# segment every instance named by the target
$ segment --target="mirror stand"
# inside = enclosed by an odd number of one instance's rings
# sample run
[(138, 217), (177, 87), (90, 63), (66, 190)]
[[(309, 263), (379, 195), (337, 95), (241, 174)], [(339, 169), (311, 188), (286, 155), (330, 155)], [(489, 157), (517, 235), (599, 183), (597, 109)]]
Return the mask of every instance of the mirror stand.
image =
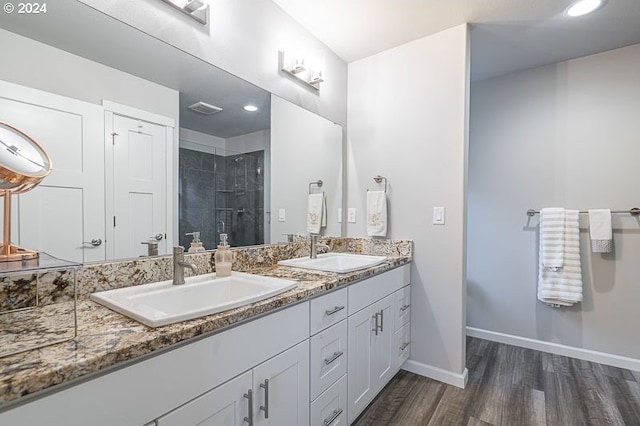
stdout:
[(11, 226), (11, 200), (12, 192), (4, 190), (6, 191), (2, 191), (2, 196), (4, 200), (3, 234), (3, 241), (0, 247), (0, 262), (5, 262), (27, 260), (38, 258), (40, 252), (33, 250), (27, 249), (14, 245), (10, 244)]

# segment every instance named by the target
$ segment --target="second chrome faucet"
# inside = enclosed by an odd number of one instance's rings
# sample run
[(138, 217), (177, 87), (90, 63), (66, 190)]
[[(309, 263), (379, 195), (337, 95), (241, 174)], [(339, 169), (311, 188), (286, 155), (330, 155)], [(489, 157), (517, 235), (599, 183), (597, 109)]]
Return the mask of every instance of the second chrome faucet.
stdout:
[(181, 246), (173, 247), (173, 285), (180, 285), (185, 283), (184, 272), (184, 268), (189, 268), (195, 276), (199, 273), (198, 267), (194, 263), (186, 262), (184, 258), (184, 247)]

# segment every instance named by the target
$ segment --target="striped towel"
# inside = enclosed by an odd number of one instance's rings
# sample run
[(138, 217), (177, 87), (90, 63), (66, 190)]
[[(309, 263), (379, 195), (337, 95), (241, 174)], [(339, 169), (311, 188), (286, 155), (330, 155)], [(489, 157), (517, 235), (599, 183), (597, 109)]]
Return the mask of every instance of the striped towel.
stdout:
[(565, 208), (543, 208), (540, 213), (540, 245), (542, 264), (547, 268), (559, 268), (563, 266), (564, 258), (565, 222)]
[[(541, 213), (540, 246), (538, 288), (538, 299), (543, 302), (555, 307), (562, 306), (569, 306), (582, 301), (582, 279), (579, 240), (579, 212), (575, 210), (564, 210), (564, 228), (562, 233), (563, 237), (563, 257), (561, 266), (549, 266), (545, 261), (545, 249), (556, 248), (555, 244), (558, 234), (557, 229), (552, 229), (552, 235), (545, 235), (546, 226), (544, 222), (546, 216), (542, 213), (547, 209), (543, 209)], [(557, 264), (557, 253), (553, 252), (554, 256), (546, 256), (551, 265)], [(550, 245), (547, 239), (555, 243)]]

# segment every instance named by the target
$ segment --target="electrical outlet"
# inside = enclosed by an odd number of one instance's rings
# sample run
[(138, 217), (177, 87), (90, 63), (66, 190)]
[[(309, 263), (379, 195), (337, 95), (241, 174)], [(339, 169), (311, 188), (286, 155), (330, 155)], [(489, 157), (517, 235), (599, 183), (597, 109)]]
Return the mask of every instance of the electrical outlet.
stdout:
[(342, 208), (338, 208), (338, 223), (342, 223)]
[(286, 218), (285, 209), (279, 209), (278, 212), (278, 221), (281, 222), (285, 222), (285, 216)]

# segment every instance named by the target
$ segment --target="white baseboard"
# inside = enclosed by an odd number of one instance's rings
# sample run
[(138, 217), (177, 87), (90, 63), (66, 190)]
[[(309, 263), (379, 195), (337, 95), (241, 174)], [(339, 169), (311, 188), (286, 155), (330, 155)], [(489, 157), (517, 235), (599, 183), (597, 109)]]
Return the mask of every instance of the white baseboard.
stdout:
[(487, 340), (511, 345), (540, 351), (565, 356), (603, 364), (635, 371), (640, 371), (640, 359), (631, 358), (622, 356), (575, 347), (523, 337), (517, 336), (470, 327), (466, 327), (467, 335)]
[(468, 370), (465, 368), (462, 374), (458, 374), (409, 359), (403, 364), (402, 369), (413, 373), (464, 389), (468, 379)]

